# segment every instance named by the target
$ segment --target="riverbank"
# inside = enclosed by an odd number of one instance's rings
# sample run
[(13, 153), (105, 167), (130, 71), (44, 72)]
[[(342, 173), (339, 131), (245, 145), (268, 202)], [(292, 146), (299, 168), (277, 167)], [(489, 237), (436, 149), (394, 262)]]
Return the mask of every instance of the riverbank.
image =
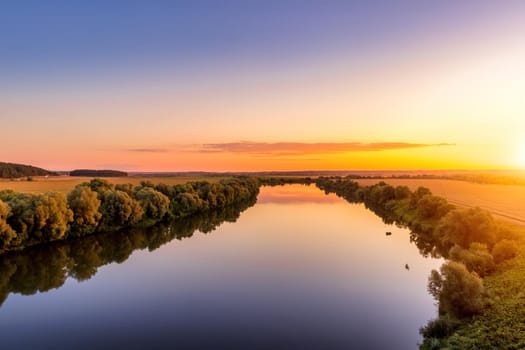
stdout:
[(412, 192), (407, 186), (399, 185), (395, 187), (384, 182), (368, 186), (347, 179), (335, 178), (317, 179), (317, 186), (327, 192), (333, 192), (351, 202), (362, 202), (371, 210), (386, 221), (409, 227), (412, 231), (411, 238), (423, 254), (446, 257), (447, 261), (438, 272), (434, 270), (429, 279), (429, 292), (434, 295), (439, 303), (440, 313), (437, 319), (429, 322), (422, 330), (425, 340), (420, 349), (517, 349), (525, 347), (524, 321), (525, 317), (525, 277), (523, 273), (525, 266), (525, 228), (493, 219), (487, 211), (477, 208), (461, 209), (434, 195), (427, 189), (421, 187)]

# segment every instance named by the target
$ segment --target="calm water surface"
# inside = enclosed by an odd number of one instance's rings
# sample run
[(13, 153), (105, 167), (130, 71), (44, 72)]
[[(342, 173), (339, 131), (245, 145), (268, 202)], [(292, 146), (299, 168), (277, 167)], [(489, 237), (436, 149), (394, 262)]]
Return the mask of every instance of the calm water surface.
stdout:
[[(208, 234), (197, 232), (190, 238), (170, 240), (171, 228), (157, 229), (154, 233), (162, 244), (139, 250), (133, 246), (144, 248), (149, 233), (129, 234), (129, 246), (123, 247), (122, 238), (106, 244), (93, 239), (53, 249), (45, 254), (60, 258), (45, 260), (35, 248), (23, 257), (14, 257), (0, 265), (1, 273), (19, 277), (3, 282), (5, 300), (0, 308), (0, 337), (3, 349), (98, 349), (103, 348), (252, 349), (415, 349), (421, 339), (417, 330), (436, 314), (436, 308), (426, 290), (426, 282), (431, 269), (440, 267), (441, 261), (422, 257), (415, 246), (409, 242), (409, 231), (385, 223), (361, 205), (350, 204), (332, 195), (326, 195), (314, 187), (290, 186), (262, 189), (256, 205), (243, 212), (235, 223), (227, 221)], [(30, 272), (38, 263), (53, 267), (37, 273)], [(82, 257), (69, 264), (70, 255), (80, 252)], [(108, 258), (102, 251), (111, 251), (117, 258)], [(100, 260), (103, 255), (110, 261), (119, 261), (107, 264)], [(188, 236), (194, 228), (188, 226), (184, 235)], [(31, 295), (19, 294), (51, 289)], [(128, 251), (118, 259), (119, 250)], [(16, 269), (27, 271), (21, 275)], [(99, 252), (93, 255), (90, 248)]]

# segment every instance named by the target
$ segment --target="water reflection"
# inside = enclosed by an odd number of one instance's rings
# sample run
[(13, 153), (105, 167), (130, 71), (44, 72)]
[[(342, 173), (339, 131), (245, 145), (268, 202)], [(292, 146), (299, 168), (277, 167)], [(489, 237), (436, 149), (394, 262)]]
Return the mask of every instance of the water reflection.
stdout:
[(114, 262), (121, 263), (127, 260), (134, 251), (146, 249), (151, 252), (174, 239), (180, 240), (191, 236), (197, 230), (203, 233), (208, 233), (213, 231), (224, 222), (235, 222), (243, 211), (255, 204), (257, 198), (217, 211), (210, 211), (169, 223), (161, 223), (149, 228), (137, 228), (111, 233), (94, 235), (69, 241), (62, 241), (40, 246), (31, 247), (19, 252), (13, 252), (0, 255), (0, 307), (11, 293), (16, 293), (24, 295), (30, 295), (40, 292), (44, 292), (61, 287), (69, 277), (81, 281), (87, 280), (93, 277), (100, 267)]
[[(248, 211), (236, 222), (240, 212), (255, 202), (162, 226), (89, 237), (80, 240), (39, 247), (0, 257), (0, 291), (3, 301), (10, 293), (31, 294), (61, 287), (55, 291), (26, 298), (14, 295), (4, 302), (0, 314), (1, 343), (8, 348), (99, 349), (104, 348), (281, 349), (414, 349), (421, 340), (417, 330), (437, 312), (432, 299), (425, 291), (428, 272), (441, 264), (436, 260), (423, 258), (409, 241), (408, 230), (383, 223), (376, 215), (359, 204), (350, 204), (334, 195), (325, 195), (313, 186), (292, 185), (278, 188), (262, 187), (256, 206)], [(235, 225), (222, 225), (216, 234), (208, 236), (197, 235), (190, 240), (168, 244), (172, 240), (192, 236), (195, 231), (212, 232), (222, 221), (236, 221)], [(125, 261), (122, 265), (101, 266)], [(75, 283), (87, 279), (92, 279), (87, 283)]]

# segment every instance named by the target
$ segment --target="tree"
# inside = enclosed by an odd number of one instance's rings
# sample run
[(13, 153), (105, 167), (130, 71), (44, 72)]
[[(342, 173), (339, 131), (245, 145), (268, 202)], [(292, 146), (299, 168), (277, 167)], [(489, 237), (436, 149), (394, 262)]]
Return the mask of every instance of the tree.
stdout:
[(106, 191), (109, 191), (114, 189), (114, 188), (113, 184), (112, 184), (106, 180), (98, 178), (95, 178), (88, 182), (81, 185), (87, 185), (90, 189), (98, 194), (99, 199), (101, 199)]
[(518, 251), (518, 246), (516, 242), (512, 240), (503, 239), (494, 245), (492, 252), (493, 258), (494, 256), (494, 261), (498, 264), (505, 260), (512, 259), (517, 255)]
[(102, 215), (99, 211), (101, 203), (96, 192), (95, 192), (88, 187), (83, 185), (77, 185), (73, 191), (68, 194), (68, 204), (73, 213), (73, 221), (71, 227), (71, 234), (79, 236), (94, 232)]
[(396, 200), (400, 200), (405, 199), (410, 197), (411, 193), (410, 189), (406, 186), (396, 186), (395, 191), (395, 198)]
[(455, 244), (459, 245), (464, 248), (469, 248), (470, 244), (474, 242), (484, 243), (490, 248), (493, 246), (498, 228), (489, 212), (478, 207), (466, 209), (458, 209), (451, 211), (443, 217), (439, 225), (436, 229), (436, 233), (440, 236), (445, 243), (451, 246)]
[(45, 242), (54, 240), (64, 238), (68, 229), (68, 223), (73, 219), (73, 212), (68, 208), (65, 196), (61, 193), (29, 194), (10, 192), (3, 192), (2, 196), (11, 209), (11, 213), (8, 218), (9, 225), (18, 233), (17, 238), (17, 244), (23, 245), (28, 241), (34, 243)]
[(431, 191), (428, 188), (424, 187), (419, 187), (412, 193), (410, 201), (410, 206), (412, 209), (416, 209), (419, 201), (422, 198), (427, 195), (432, 195)]
[(160, 192), (151, 187), (143, 187), (135, 194), (136, 198), (139, 202), (144, 212), (145, 216), (153, 219), (160, 220), (164, 218), (169, 211), (170, 207), (170, 202), (169, 198)]
[(484, 291), (482, 281), (477, 274), (468, 271), (466, 267), (461, 263), (450, 261), (441, 266), (440, 272), (433, 270), (429, 278), (428, 291), (439, 303), (440, 311), (458, 319), (471, 316), (481, 311), (483, 306), (482, 296)]
[(10, 210), (9, 206), (0, 199), (0, 249), (4, 249), (9, 246), (9, 245), (14, 238), (16, 238), (16, 234), (14, 230), (8, 225), (7, 220)]
[(142, 218), (144, 212), (139, 203), (125, 192), (117, 190), (111, 190), (104, 193), (102, 201), (102, 209), (101, 207), (102, 214), (103, 228), (105, 229), (129, 226), (138, 223)]
[(457, 245), (451, 248), (449, 254), (450, 259), (464, 264), (468, 270), (476, 272), (479, 276), (483, 277), (494, 271), (495, 267), (493, 256), (489, 252), (486, 244), (473, 242), (470, 246), (468, 250), (464, 249)]
[(418, 217), (422, 219), (438, 219), (444, 216), (454, 208), (454, 206), (448, 203), (444, 198), (432, 195), (425, 195), (418, 200), (416, 212)]
[(68, 207), (65, 195), (61, 193), (50, 192), (36, 197), (38, 198), (35, 201), (35, 216), (37, 224), (32, 234), (40, 241), (51, 241), (64, 238), (68, 229), (68, 223), (73, 220), (73, 212)]

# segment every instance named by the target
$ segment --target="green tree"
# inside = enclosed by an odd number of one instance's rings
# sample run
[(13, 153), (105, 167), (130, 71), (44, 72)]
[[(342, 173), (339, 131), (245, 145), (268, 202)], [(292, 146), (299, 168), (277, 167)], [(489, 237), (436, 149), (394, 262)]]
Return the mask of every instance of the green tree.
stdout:
[(50, 192), (36, 197), (35, 203), (35, 216), (37, 224), (32, 234), (40, 241), (51, 241), (64, 238), (68, 229), (68, 223), (73, 220), (73, 212), (68, 207), (65, 195), (61, 193)]
[(464, 249), (457, 245), (451, 248), (449, 254), (450, 259), (464, 264), (468, 270), (476, 272), (479, 276), (483, 277), (494, 271), (495, 265), (493, 257), (488, 250), (487, 245), (485, 244), (475, 242), (470, 245), (468, 250)]
[(503, 239), (495, 244), (493, 248), (492, 253), (495, 262), (498, 264), (505, 260), (511, 259), (515, 257), (518, 252), (518, 246), (516, 242), (512, 240)]
[(10, 210), (9, 206), (0, 199), (0, 250), (8, 247), (12, 240), (16, 238), (16, 232), (11, 228), (7, 222), (7, 218), (9, 214)]
[(129, 226), (138, 223), (142, 218), (144, 212), (139, 203), (125, 192), (116, 190), (112, 190), (110, 191), (106, 191), (103, 196), (101, 209), (103, 216), (102, 215), (103, 229), (108, 229)]
[(439, 302), (440, 311), (458, 319), (471, 316), (480, 312), (483, 307), (483, 303), (482, 296), (484, 291), (482, 281), (477, 274), (468, 271), (466, 267), (461, 263), (450, 261), (441, 266), (440, 272), (433, 270), (429, 279), (428, 290), (431, 295)]
[(102, 198), (105, 192), (110, 191), (114, 189), (114, 185), (109, 182), (106, 180), (98, 178), (95, 178), (88, 182), (81, 184), (87, 186), (93, 191), (97, 193), (100, 200)]
[(485, 243), (489, 248), (493, 247), (498, 229), (493, 218), (489, 212), (478, 207), (466, 209), (458, 209), (451, 211), (443, 217), (439, 225), (436, 229), (436, 233), (441, 237), (443, 241), (451, 246), (456, 244), (464, 248), (469, 248), (470, 244), (474, 242)]
[(448, 203), (444, 198), (432, 195), (423, 195), (418, 202), (416, 212), (417, 216), (422, 219), (438, 219), (444, 216), (454, 208), (454, 206)]
[(170, 207), (170, 202), (169, 198), (160, 192), (151, 187), (142, 187), (135, 195), (140, 204), (141, 205), (145, 215), (150, 218), (158, 220), (163, 219), (169, 211)]
[(68, 204), (73, 213), (73, 221), (71, 225), (71, 234), (77, 236), (88, 234), (94, 232), (102, 216), (99, 210), (101, 203), (96, 192), (95, 192), (89, 187), (82, 185), (77, 185), (73, 191), (68, 194)]
[(61, 193), (29, 194), (10, 192), (3, 192), (2, 196), (11, 209), (11, 213), (8, 218), (9, 225), (18, 233), (17, 238), (17, 244), (23, 245), (28, 241), (34, 243), (44, 242), (64, 238), (68, 229), (68, 223), (73, 219), (73, 212), (68, 208), (65, 196)]

